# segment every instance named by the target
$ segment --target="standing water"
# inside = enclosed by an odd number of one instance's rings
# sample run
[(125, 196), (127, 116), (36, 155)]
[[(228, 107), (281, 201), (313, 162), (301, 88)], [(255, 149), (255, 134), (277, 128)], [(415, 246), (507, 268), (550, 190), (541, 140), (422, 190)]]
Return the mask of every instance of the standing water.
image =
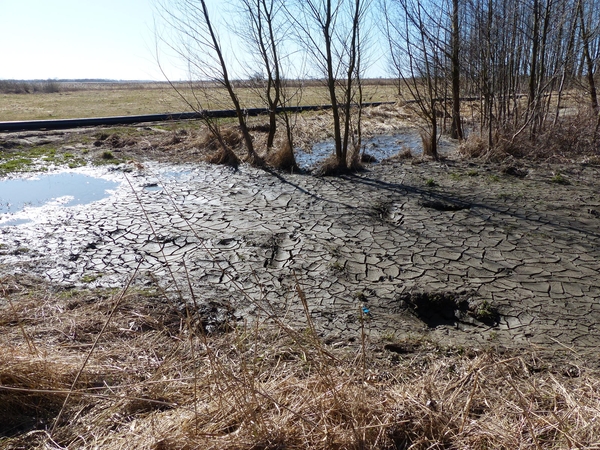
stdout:
[(0, 180), (0, 227), (20, 224), (29, 222), (38, 214), (40, 209), (48, 205), (73, 206), (87, 204), (108, 197), (111, 190), (116, 189), (120, 183), (79, 173), (62, 172), (54, 174), (42, 175), (32, 178), (24, 178)]
[[(363, 139), (361, 151), (375, 158), (375, 161), (379, 162), (396, 154), (405, 149), (410, 149), (411, 153), (415, 156), (421, 155), (423, 150), (421, 137), (418, 130), (408, 130), (404, 132), (392, 135), (379, 135)], [(335, 145), (333, 141), (326, 141), (315, 144), (309, 153), (301, 150), (296, 150), (295, 155), (298, 166), (304, 169), (311, 169), (317, 166), (319, 162), (324, 160), (335, 153)], [(450, 150), (443, 139), (439, 149), (441, 153)]]

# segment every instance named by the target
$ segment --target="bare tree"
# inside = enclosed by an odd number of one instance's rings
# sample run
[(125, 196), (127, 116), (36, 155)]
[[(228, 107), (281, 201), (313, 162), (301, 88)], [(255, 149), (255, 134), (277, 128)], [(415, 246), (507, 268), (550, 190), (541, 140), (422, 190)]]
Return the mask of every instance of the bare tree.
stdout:
[(282, 63), (280, 55), (283, 50), (283, 36), (286, 32), (281, 21), (282, 13), (282, 6), (278, 0), (239, 0), (243, 9), (243, 13), (247, 27), (237, 30), (237, 33), (249, 43), (250, 50), (257, 55), (258, 63), (258, 75), (254, 81), (260, 85), (260, 93), (264, 100), (269, 111), (269, 130), (267, 140), (267, 148), (272, 149), (277, 127), (277, 110), (284, 102)]
[(461, 82), (460, 57), (460, 32), (459, 19), (460, 15), (459, 6), (459, 0), (452, 0), (451, 33), (451, 74), (452, 96), (452, 114), (451, 137), (455, 139), (463, 139), (464, 135), (462, 126), (460, 106), (460, 99), (461, 91), (460, 86)]
[(348, 170), (348, 152), (352, 139), (352, 107), (356, 104), (360, 75), (361, 35), (360, 31), (371, 3), (371, 0), (299, 0), (292, 6), (285, 7), (296, 29), (296, 33), (304, 49), (310, 56), (316, 68), (324, 77), (332, 109), (336, 161), (338, 170)]
[[(202, 113), (210, 95), (210, 88), (198, 91), (196, 81), (205, 82), (209, 81), (224, 88), (227, 93), (235, 111), (246, 148), (248, 161), (253, 164), (262, 164), (262, 160), (255, 151), (252, 137), (248, 128), (245, 114), (231, 79), (221, 43), (216, 31), (207, 7), (205, 0), (173, 0), (168, 2), (164, 1), (159, 3), (160, 13), (167, 24), (176, 35), (173, 39), (161, 39), (187, 63), (190, 76), (190, 85), (191, 97), (173, 85), (179, 94), (193, 110)], [(211, 130), (217, 136), (225, 151), (227, 146), (219, 132), (218, 125), (205, 116), (205, 121)]]
[(385, 20), (387, 40), (389, 45), (391, 61), (395, 72), (399, 74), (401, 82), (409, 97), (407, 100), (416, 107), (416, 111), (425, 119), (426, 131), (423, 135), (424, 154), (437, 159), (438, 125), (438, 117), (440, 109), (440, 102), (444, 97), (446, 48), (444, 36), (448, 35), (444, 20), (449, 16), (446, 8), (434, 8), (432, 4), (418, 0), (387, 0), (382, 3)]
[(587, 7), (589, 8), (588, 13), (584, 12), (584, 0), (577, 0), (577, 4), (576, 8), (579, 21), (579, 25), (583, 60), (587, 74), (586, 76), (588, 81), (590, 100), (592, 108), (597, 114), (600, 110), (598, 104), (597, 92), (594, 75), (595, 75), (595, 59), (592, 54), (593, 31), (591, 29), (591, 21), (594, 7), (593, 3)]

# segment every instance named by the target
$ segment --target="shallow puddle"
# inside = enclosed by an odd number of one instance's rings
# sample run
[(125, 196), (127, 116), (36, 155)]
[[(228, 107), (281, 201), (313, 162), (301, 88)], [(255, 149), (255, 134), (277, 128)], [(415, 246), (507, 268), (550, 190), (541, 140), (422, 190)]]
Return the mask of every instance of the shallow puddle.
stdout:
[(63, 172), (54, 174), (41, 175), (34, 178), (21, 178), (0, 180), (0, 227), (15, 225), (30, 222), (36, 214), (36, 210), (51, 204), (67, 207), (71, 206), (88, 204), (100, 200), (109, 196), (113, 190), (119, 186), (118, 182), (79, 173), (69, 172)]
[[(392, 135), (378, 135), (363, 140), (361, 151), (374, 158), (373, 162), (377, 163), (393, 156), (406, 149), (410, 149), (413, 156), (421, 155), (423, 150), (421, 137), (418, 130), (409, 130), (404, 132)], [(315, 144), (310, 153), (305, 152), (301, 150), (296, 151), (295, 155), (298, 166), (303, 169), (311, 169), (317, 166), (317, 164), (335, 153), (335, 145), (333, 141), (328, 141)], [(441, 153), (451, 150), (452, 146), (443, 139), (440, 142), (438, 151)]]
[[(412, 153), (415, 155), (422, 153), (422, 146), (420, 137), (417, 131), (413, 132), (391, 135), (374, 136), (363, 141), (363, 151), (375, 158), (377, 162), (390, 157), (396, 154), (404, 148), (410, 148)], [(300, 150), (296, 152), (296, 159), (298, 166), (304, 169), (314, 168), (317, 164), (335, 153), (335, 145), (333, 141), (327, 141), (315, 144), (310, 153)]]

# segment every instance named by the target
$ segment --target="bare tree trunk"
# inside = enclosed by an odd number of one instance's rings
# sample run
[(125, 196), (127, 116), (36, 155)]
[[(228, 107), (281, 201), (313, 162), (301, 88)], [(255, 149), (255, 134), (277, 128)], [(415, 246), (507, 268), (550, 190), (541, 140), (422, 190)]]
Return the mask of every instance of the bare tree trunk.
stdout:
[(530, 136), (533, 138), (537, 132), (536, 124), (539, 105), (537, 93), (539, 46), (539, 27), (540, 25), (539, 0), (533, 0), (533, 34), (531, 38), (532, 42), (531, 59), (529, 78), (528, 119), (531, 118), (532, 127)]
[(280, 63), (277, 41), (275, 37), (274, 26), (273, 0), (270, 0), (267, 4), (267, 0), (243, 0), (244, 5), (252, 23), (253, 30), (254, 34), (253, 39), (258, 47), (258, 51), (266, 72), (267, 78), (267, 83), (265, 91), (265, 95), (269, 114), (269, 129), (267, 139), (267, 149), (272, 149), (277, 127), (277, 109), (281, 103), (281, 91), (282, 87)]
[(347, 168), (346, 153), (342, 141), (340, 117), (336, 91), (336, 81), (333, 63), (331, 25), (332, 16), (331, 7), (331, 0), (327, 0), (327, 4), (326, 21), (323, 28), (325, 43), (327, 74), (327, 85), (332, 108), (334, 127), (335, 153), (339, 167), (343, 169)]
[(361, 0), (355, 0), (354, 7), (355, 8), (352, 20), (352, 35), (350, 45), (348, 49), (349, 57), (345, 90), (346, 88), (344, 107), (344, 126), (343, 141), (344, 157), (347, 161), (347, 153), (350, 134), (351, 111), (353, 94), (353, 83), (355, 76), (355, 71), (357, 63), (358, 43), (358, 35), (360, 19)]
[(452, 21), (451, 38), (452, 42), (451, 69), (452, 97), (452, 113), (451, 136), (454, 139), (463, 140), (463, 134), (460, 110), (460, 41), (459, 18), (459, 9), (458, 0), (452, 0)]
[(215, 32), (207, 9), (205, 0), (201, 0), (202, 11), (210, 36), (222, 70), (222, 81), (234, 106), (244, 141), (246, 146), (248, 159), (251, 164), (262, 164), (262, 162), (254, 150), (253, 139), (248, 129), (245, 116), (228, 74), (227, 65), (224, 59), (221, 49), (220, 44)]
[(594, 77), (594, 62), (592, 59), (590, 49), (589, 35), (586, 29), (586, 24), (585, 24), (582, 0), (579, 0), (577, 6), (577, 11), (580, 21), (580, 27), (582, 43), (583, 56), (587, 71), (587, 78), (592, 109), (597, 113), (599, 112), (597, 93)]

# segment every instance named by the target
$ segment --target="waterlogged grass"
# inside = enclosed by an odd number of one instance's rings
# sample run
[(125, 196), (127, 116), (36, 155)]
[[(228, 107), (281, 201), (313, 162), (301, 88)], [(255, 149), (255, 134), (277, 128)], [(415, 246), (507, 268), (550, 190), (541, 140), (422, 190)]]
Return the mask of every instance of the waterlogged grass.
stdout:
[(81, 167), (87, 164), (87, 161), (82, 157), (73, 153), (67, 152), (59, 152), (55, 147), (40, 146), (25, 150), (21, 150), (14, 152), (0, 152), (0, 176), (4, 176), (10, 173), (18, 173), (36, 171), (46, 171), (49, 166), (65, 166), (71, 168)]
[(33, 164), (33, 159), (20, 156), (16, 156), (12, 158), (8, 157), (2, 156), (0, 160), (0, 175), (4, 175), (8, 173), (15, 172), (21, 172), (30, 170), (30, 169)]

